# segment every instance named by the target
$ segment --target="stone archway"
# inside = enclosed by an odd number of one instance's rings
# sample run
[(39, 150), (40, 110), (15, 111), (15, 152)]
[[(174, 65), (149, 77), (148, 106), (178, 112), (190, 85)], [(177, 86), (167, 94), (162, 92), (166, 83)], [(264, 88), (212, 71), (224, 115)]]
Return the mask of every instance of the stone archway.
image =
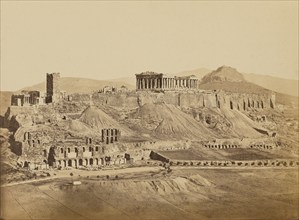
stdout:
[(83, 160), (81, 159), (79, 159), (79, 166), (83, 166)]
[(89, 161), (91, 163), (89, 163), (92, 167), (94, 160), (93, 162), (93, 158), (90, 158)]
[(70, 158), (68, 161), (68, 166), (72, 167), (72, 160)]

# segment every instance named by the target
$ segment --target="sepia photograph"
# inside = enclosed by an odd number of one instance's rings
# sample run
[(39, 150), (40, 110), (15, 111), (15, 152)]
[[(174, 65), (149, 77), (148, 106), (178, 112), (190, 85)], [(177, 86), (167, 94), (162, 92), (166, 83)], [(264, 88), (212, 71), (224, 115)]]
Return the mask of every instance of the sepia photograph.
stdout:
[(19, 0), (0, 0), (1, 27), (0, 96), (0, 220), (287, 220), (299, 220), (299, 147), (298, 14), (299, 1), (129, 1), (71, 0), (67, 1)]

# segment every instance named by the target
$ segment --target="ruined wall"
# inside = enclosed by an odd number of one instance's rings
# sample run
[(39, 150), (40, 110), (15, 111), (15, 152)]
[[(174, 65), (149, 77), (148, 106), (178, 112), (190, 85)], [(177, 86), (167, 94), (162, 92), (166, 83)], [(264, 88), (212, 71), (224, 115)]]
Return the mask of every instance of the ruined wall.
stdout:
[(164, 103), (187, 108), (199, 108), (203, 107), (212, 108), (224, 108), (237, 109), (241, 111), (246, 111), (253, 108), (275, 108), (275, 95), (263, 94), (253, 94), (229, 93), (221, 91), (220, 92), (194, 91), (172, 92), (168, 91), (164, 92), (148, 92), (140, 91), (138, 92), (116, 93), (112, 94), (98, 93), (94, 93), (91, 97), (87, 94), (71, 94), (72, 101), (89, 103), (91, 100), (96, 105), (107, 105), (115, 107), (132, 109), (149, 103), (153, 104), (160, 103)]

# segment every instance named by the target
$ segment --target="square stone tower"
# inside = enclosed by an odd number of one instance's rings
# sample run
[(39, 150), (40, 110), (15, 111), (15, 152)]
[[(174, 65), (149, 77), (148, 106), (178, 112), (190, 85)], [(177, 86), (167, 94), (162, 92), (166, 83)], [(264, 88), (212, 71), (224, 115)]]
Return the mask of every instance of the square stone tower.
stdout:
[(52, 74), (47, 73), (46, 82), (46, 93), (47, 91), (46, 103), (54, 103), (60, 100), (60, 80), (60, 73), (50, 73)]

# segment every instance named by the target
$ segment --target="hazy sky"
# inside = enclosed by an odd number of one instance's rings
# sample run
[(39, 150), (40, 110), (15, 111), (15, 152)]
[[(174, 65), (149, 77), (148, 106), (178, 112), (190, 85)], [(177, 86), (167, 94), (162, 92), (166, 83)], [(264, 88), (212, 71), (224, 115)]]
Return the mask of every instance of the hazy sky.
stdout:
[(130, 76), (147, 70), (151, 70), (159, 72), (172, 73), (204, 67), (214, 69), (224, 64), (235, 67), (242, 72), (272, 75), (287, 78), (298, 78), (298, 1), (228, 2), (111, 2), (91, 1), (87, 2), (73, 1), (54, 2), (36, 1), (1, 1), (1, 90), (14, 90), (43, 81), (47, 72), (60, 72), (62, 77), (68, 76), (101, 79), (107, 79)]

